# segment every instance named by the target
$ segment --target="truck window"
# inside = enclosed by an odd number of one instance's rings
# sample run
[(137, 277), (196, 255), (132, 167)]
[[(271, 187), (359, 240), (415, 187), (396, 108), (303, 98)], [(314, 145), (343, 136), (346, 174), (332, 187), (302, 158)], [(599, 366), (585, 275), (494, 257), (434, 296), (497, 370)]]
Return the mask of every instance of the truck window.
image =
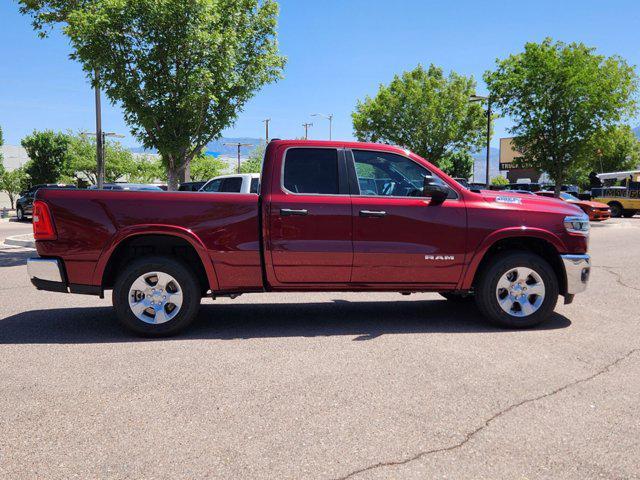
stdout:
[(250, 189), (250, 193), (258, 193), (259, 188), (260, 180), (259, 178), (252, 178), (251, 180)]
[(221, 192), (232, 192), (237, 193), (241, 191), (242, 185), (242, 177), (232, 177), (223, 179), (219, 190)]
[(209, 182), (202, 188), (202, 191), (213, 192), (217, 192), (219, 191), (222, 179), (217, 179)]
[(287, 151), (285, 159), (283, 185), (289, 192), (304, 194), (339, 194), (338, 169), (338, 158), (336, 149), (313, 148), (292, 148)]

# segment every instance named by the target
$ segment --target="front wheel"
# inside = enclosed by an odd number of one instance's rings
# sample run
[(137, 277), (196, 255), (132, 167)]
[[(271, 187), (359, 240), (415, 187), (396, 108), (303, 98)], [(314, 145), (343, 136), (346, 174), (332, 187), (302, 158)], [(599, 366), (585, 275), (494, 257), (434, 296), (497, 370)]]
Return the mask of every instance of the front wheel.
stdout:
[(25, 220), (25, 217), (23, 208), (19, 206), (18, 208), (17, 206), (16, 214), (17, 220), (21, 222)]
[(119, 320), (127, 328), (140, 335), (157, 337), (176, 334), (190, 324), (196, 317), (201, 298), (200, 294), (201, 290), (197, 279), (189, 267), (174, 257), (150, 256), (137, 259), (127, 266), (118, 277), (115, 283), (112, 296), (114, 307)]
[(558, 280), (553, 269), (546, 260), (535, 254), (527, 252), (506, 252), (494, 258), (490, 265), (482, 272), (477, 285), (475, 298), (479, 309), (489, 320), (500, 326), (510, 328), (524, 328), (536, 325), (547, 319), (554, 310), (559, 293)]

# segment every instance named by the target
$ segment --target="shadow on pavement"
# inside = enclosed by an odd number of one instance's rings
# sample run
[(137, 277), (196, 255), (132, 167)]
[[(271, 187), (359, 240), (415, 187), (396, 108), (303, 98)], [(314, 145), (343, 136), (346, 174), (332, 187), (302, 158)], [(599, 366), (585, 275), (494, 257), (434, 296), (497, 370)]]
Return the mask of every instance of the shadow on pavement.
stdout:
[(12, 251), (9, 249), (4, 250), (0, 250), (0, 267), (12, 267), (17, 266), (26, 265), (27, 259), (37, 255), (35, 250), (27, 250), (29, 251), (22, 250)]
[[(371, 340), (385, 334), (472, 333), (509, 331), (490, 326), (480, 315), (474, 305), (457, 305), (445, 300), (382, 302), (353, 302), (334, 299), (333, 303), (227, 304), (219, 305), (211, 304), (203, 305), (196, 321), (184, 332), (172, 339), (212, 339), (223, 340), (280, 337), (355, 336), (354, 341)], [(49, 343), (87, 343), (153, 341), (134, 336), (120, 327), (111, 307), (38, 310), (20, 313), (0, 320), (0, 344)], [(545, 330), (565, 328), (571, 325), (571, 321), (562, 315), (554, 314), (549, 320), (533, 330)]]

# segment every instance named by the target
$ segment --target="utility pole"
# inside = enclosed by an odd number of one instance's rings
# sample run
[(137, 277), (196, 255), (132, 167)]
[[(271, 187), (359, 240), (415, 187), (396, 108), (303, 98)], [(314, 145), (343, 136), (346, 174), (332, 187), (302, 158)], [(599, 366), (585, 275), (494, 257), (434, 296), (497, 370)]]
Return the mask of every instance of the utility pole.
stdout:
[(486, 142), (486, 188), (488, 189), (490, 186), (490, 151), (491, 129), (492, 110), (491, 109), (491, 98), (487, 96), (471, 95), (469, 99), (470, 102), (487, 101), (487, 109), (486, 113), (487, 117)]
[(312, 117), (321, 117), (329, 120), (329, 140), (332, 140), (332, 122), (334, 115), (332, 114), (324, 115), (326, 114), (317, 113), (311, 114)]
[(265, 119), (261, 122), (265, 123), (265, 139), (266, 143), (269, 143), (269, 122), (272, 120), (269, 118)]
[(101, 118), (101, 105), (99, 81), (99, 74), (97, 69), (95, 69), (95, 101), (96, 123), (96, 130), (95, 134), (96, 138), (96, 151), (97, 173), (97, 188), (102, 190), (104, 183), (105, 172), (104, 151), (104, 139), (102, 131)]
[(237, 142), (239, 143), (224, 143), (225, 146), (236, 146), (237, 148), (237, 171), (238, 175), (240, 173), (241, 161), (241, 147), (249, 146), (253, 146), (253, 144), (249, 143), (243, 143)]
[[(96, 185), (98, 189), (102, 189), (104, 185), (105, 169), (105, 151), (106, 139), (107, 137), (114, 138), (124, 138), (124, 135), (118, 134), (114, 132), (106, 132), (102, 131), (99, 119), (97, 115), (97, 129), (99, 129), (99, 133), (87, 132), (81, 132), (80, 135), (85, 136), (96, 136), (97, 153), (98, 161), (97, 159)], [(99, 107), (99, 99), (97, 104)]]
[(305, 130), (305, 140), (309, 139), (308, 138), (308, 128), (314, 125), (312, 124), (314, 123), (304, 123), (302, 124)]

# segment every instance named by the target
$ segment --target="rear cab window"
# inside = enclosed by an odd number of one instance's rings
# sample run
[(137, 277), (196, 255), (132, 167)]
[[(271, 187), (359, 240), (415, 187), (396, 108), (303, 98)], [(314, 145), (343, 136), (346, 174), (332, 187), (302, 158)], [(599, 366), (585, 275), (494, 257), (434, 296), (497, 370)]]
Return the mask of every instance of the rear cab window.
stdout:
[(286, 151), (284, 162), (282, 185), (286, 191), (297, 194), (317, 194), (334, 195), (339, 194), (338, 154), (336, 149), (326, 148), (291, 148)]

